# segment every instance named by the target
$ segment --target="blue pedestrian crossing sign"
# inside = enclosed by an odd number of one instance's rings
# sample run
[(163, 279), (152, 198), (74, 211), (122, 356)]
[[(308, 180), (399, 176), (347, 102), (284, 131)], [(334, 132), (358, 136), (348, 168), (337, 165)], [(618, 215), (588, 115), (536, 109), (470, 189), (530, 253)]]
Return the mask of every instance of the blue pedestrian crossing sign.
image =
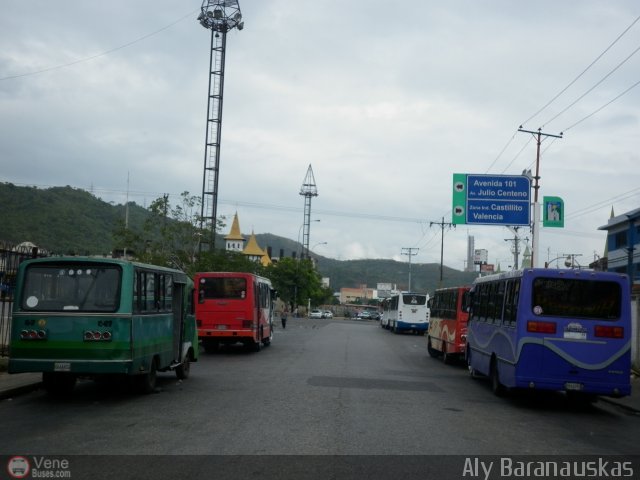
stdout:
[(531, 183), (529, 177), (525, 176), (466, 174), (453, 174), (453, 191), (452, 224), (461, 224), (517, 226), (530, 225)]

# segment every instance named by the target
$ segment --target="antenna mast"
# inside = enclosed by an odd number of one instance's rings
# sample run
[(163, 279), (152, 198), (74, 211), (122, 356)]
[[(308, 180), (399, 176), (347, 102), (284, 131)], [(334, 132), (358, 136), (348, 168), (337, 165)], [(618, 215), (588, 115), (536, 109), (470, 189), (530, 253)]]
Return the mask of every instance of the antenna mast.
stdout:
[(211, 30), (211, 43), (209, 73), (209, 83), (203, 176), (200, 225), (201, 230), (209, 228), (211, 232), (210, 237), (203, 236), (200, 245), (200, 251), (204, 250), (202, 245), (208, 245), (209, 250), (214, 251), (216, 228), (221, 135), (226, 43), (226, 33), (234, 28), (242, 30), (244, 26), (238, 0), (203, 0), (198, 20), (203, 27)]
[(317, 196), (318, 196), (316, 184), (311, 164), (309, 166), (299, 194), (305, 197), (303, 232), (303, 249), (301, 258), (309, 258), (309, 242), (310, 234), (311, 212), (311, 198)]

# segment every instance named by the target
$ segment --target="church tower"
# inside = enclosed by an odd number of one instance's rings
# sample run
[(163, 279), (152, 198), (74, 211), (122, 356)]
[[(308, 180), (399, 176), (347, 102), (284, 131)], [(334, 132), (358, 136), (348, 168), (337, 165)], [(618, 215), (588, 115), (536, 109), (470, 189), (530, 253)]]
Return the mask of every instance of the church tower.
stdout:
[(237, 212), (235, 212), (230, 232), (225, 238), (225, 249), (228, 251), (242, 252), (245, 247), (245, 238), (241, 234)]

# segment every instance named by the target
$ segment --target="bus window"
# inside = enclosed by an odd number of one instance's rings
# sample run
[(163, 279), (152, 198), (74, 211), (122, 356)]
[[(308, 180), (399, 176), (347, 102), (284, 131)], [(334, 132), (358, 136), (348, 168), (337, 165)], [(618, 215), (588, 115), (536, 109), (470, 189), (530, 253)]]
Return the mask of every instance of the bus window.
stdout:
[(114, 312), (119, 308), (120, 280), (120, 269), (116, 266), (77, 265), (72, 268), (64, 268), (54, 265), (49, 266), (34, 266), (27, 269), (25, 277), (25, 286), (21, 305), (23, 309), (31, 311), (81, 311)]
[(614, 320), (620, 317), (621, 306), (620, 301), (620, 285), (614, 282), (577, 280), (566, 278), (546, 278), (540, 277), (535, 279), (533, 283), (532, 308), (539, 315), (548, 316), (605, 319)]
[(201, 303), (206, 299), (244, 299), (246, 296), (246, 279), (238, 277), (202, 277), (198, 286), (199, 292), (199, 302)]

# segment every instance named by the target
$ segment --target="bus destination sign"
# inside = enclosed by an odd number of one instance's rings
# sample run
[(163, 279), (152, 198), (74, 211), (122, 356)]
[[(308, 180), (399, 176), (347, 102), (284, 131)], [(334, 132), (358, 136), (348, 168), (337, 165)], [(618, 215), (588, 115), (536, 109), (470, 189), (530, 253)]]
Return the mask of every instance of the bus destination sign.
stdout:
[(452, 224), (502, 225), (517, 226), (530, 224), (530, 204), (531, 182), (527, 176), (453, 174), (453, 193)]

